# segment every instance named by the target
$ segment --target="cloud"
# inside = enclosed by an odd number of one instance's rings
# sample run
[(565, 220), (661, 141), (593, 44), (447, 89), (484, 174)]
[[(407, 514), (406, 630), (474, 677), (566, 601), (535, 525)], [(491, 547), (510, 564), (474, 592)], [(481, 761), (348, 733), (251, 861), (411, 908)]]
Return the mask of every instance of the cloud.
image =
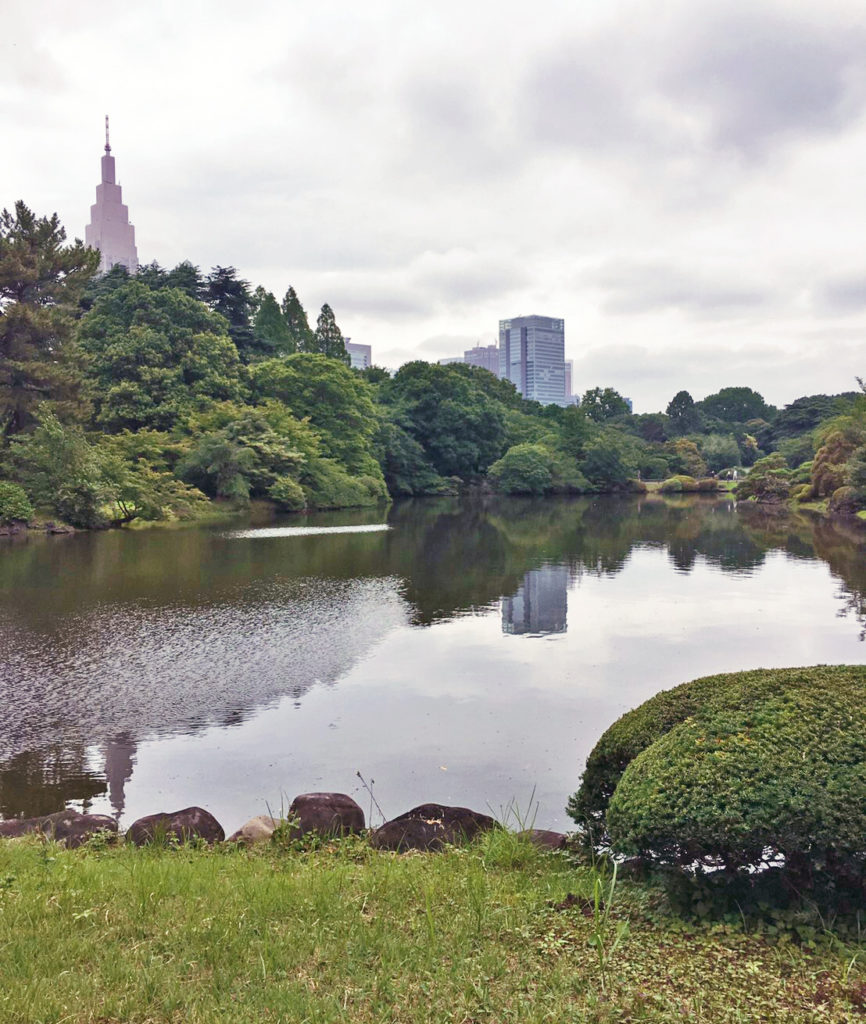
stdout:
[(815, 289), (815, 304), (819, 312), (832, 316), (841, 316), (866, 310), (866, 274), (860, 274), (834, 278), (826, 281)]
[(726, 281), (706, 269), (699, 273), (672, 265), (650, 262), (635, 262), (627, 260), (614, 260), (584, 275), (584, 281), (600, 289), (604, 293), (603, 308), (607, 313), (635, 315), (657, 310), (675, 309), (695, 317), (737, 317), (767, 305), (773, 297), (772, 290), (738, 280)]

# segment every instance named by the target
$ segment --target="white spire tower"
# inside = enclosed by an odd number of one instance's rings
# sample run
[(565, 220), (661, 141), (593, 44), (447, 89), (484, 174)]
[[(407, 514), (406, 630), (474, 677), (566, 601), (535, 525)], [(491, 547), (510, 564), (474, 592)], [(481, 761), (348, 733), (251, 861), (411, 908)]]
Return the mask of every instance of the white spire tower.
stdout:
[(123, 205), (121, 187), (115, 181), (115, 159), (111, 154), (109, 139), (109, 117), (105, 116), (105, 154), (101, 160), (102, 179), (96, 190), (96, 203), (91, 206), (90, 224), (86, 226), (85, 240), (88, 245), (101, 251), (100, 272), (104, 273), (120, 263), (133, 273), (138, 269), (138, 259), (133, 226), (129, 221), (127, 205)]

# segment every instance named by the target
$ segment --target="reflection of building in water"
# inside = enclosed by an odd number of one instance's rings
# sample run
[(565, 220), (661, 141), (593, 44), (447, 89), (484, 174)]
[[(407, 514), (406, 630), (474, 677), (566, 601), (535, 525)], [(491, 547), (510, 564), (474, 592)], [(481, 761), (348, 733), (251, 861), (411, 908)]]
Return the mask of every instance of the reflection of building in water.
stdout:
[(569, 569), (567, 565), (548, 565), (525, 573), (522, 585), (513, 597), (505, 597), (502, 601), (502, 629), (504, 633), (517, 634), (538, 634), (565, 633), (567, 629), (567, 592), (569, 580)]
[(105, 773), (108, 786), (109, 799), (116, 818), (119, 820), (123, 812), (125, 804), (124, 786), (132, 776), (135, 761), (136, 743), (128, 733), (122, 733), (102, 745), (105, 761)]

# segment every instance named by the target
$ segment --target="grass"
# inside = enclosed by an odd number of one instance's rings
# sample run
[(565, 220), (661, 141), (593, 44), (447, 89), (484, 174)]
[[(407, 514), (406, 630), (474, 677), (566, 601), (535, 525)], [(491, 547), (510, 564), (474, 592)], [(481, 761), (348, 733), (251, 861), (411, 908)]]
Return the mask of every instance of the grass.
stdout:
[[(717, 1022), (862, 1020), (866, 998), (857, 950), (829, 944), (812, 951), (726, 926), (693, 927), (667, 914), (661, 893), (644, 885), (605, 877), (558, 854), (543, 853), (510, 833), (496, 832), (466, 850), (399, 856), (371, 851), (363, 840), (342, 841), (311, 850), (91, 848), (73, 852), (31, 839), (0, 844), (0, 1020), (8, 1024), (264, 1022), (534, 1022)], [(605, 962), (600, 966), (597, 938), (601, 928)]]

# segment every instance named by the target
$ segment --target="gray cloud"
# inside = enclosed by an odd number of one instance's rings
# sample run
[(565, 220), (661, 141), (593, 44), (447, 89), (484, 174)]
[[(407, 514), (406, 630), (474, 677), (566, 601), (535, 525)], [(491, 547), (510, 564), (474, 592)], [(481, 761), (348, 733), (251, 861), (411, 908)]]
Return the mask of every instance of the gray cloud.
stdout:
[(657, 310), (675, 309), (697, 317), (735, 317), (767, 305), (774, 296), (771, 290), (740, 281), (726, 281), (707, 271), (699, 273), (671, 265), (623, 260), (614, 260), (585, 275), (583, 280), (604, 292), (603, 307), (609, 313), (635, 315)]
[(866, 310), (866, 274), (859, 274), (831, 279), (818, 286), (815, 291), (816, 306), (821, 313), (835, 316), (846, 315)]

